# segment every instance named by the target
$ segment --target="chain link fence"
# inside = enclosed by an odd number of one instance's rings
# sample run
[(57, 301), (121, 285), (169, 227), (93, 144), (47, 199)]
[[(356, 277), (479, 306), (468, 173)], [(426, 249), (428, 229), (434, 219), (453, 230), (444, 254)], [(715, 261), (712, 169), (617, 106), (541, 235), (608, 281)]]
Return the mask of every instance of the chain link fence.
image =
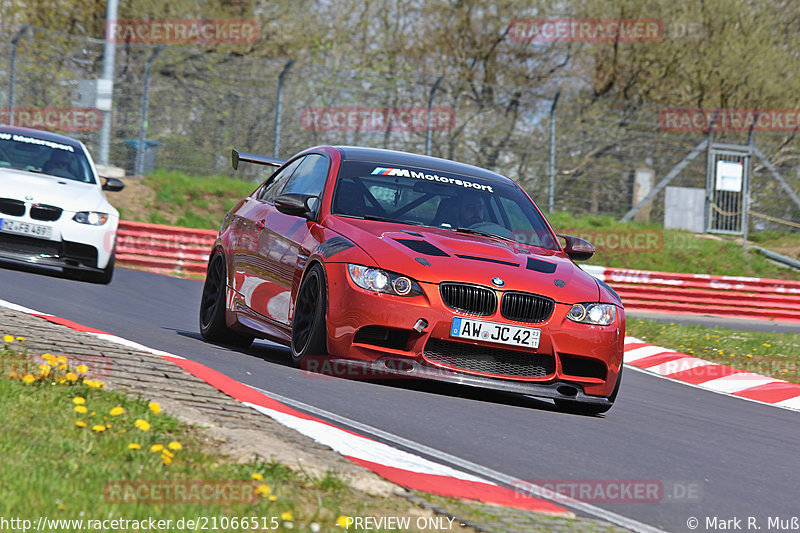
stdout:
[[(248, 152), (287, 157), (308, 146), (319, 144), (362, 145), (424, 153), (429, 144), (431, 155), (453, 159), (493, 169), (518, 181), (545, 210), (550, 192), (550, 115), (558, 88), (492, 86), (459, 79), (424, 77), (412, 71), (388, 78), (353, 68), (210, 53), (195, 45), (175, 44), (164, 47), (153, 61), (148, 104), (147, 139), (157, 141), (155, 166), (197, 175), (234, 175), (228, 160), (232, 146)], [(565, 85), (554, 109), (555, 128), (553, 209), (578, 214), (594, 213), (623, 217), (634, 204), (634, 176), (641, 168), (652, 174), (656, 184), (709, 135), (701, 131), (668, 131), (663, 126), (663, 107), (587, 97)], [(31, 113), (24, 118), (45, 129), (65, 130), (63, 116), (56, 126), (35, 123), (37, 109), (87, 109), (86, 81), (100, 77), (104, 41), (63, 34), (41, 28), (0, 25), (0, 108), (7, 124), (11, 74), (10, 59), (14, 53), (14, 109)], [(146, 66), (157, 45), (117, 43), (109, 164), (134, 170), (135, 141), (140, 135)], [(800, 228), (800, 207), (759, 157), (752, 156), (750, 230)], [(711, 142), (744, 145), (753, 142), (791, 189), (800, 193), (800, 146), (795, 132), (714, 132)], [(703, 151), (669, 182), (670, 186), (705, 188), (707, 155)], [(84, 141), (93, 153), (98, 153), (99, 129), (83, 128), (65, 132)], [(654, 221), (664, 220), (664, 193), (663, 189), (652, 199), (648, 217)], [(248, 167), (237, 174), (255, 180), (270, 171)], [(429, 132), (426, 112), (431, 102), (436, 113)], [(280, 124), (275, 128), (281, 72)]]

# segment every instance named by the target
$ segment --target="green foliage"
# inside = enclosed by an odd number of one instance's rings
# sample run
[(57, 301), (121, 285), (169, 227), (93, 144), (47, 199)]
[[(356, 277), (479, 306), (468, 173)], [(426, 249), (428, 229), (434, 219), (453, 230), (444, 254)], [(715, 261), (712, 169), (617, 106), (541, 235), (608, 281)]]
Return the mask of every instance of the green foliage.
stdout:
[(770, 376), (795, 383), (800, 383), (800, 334), (747, 331), (736, 331), (722, 327), (712, 328), (708, 327), (629, 318), (626, 323), (626, 335), (638, 338), (655, 345), (661, 346), (697, 357), (759, 374)]

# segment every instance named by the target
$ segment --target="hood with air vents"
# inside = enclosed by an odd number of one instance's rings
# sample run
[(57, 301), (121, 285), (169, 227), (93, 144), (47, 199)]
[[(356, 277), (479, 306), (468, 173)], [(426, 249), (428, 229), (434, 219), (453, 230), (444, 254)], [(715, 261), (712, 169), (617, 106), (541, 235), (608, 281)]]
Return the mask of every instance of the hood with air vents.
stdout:
[(493, 287), (492, 278), (501, 278), (505, 284), (498, 290), (527, 292), (547, 296), (558, 302), (597, 301), (600, 292), (594, 278), (580, 269), (563, 253), (489, 237), (460, 233), (446, 229), (408, 226), (406, 230), (397, 229), (399, 224), (339, 217), (327, 221), (329, 227), (347, 237), (366, 252), (381, 268), (409, 275), (418, 281), (438, 284), (444, 282), (457, 282)]

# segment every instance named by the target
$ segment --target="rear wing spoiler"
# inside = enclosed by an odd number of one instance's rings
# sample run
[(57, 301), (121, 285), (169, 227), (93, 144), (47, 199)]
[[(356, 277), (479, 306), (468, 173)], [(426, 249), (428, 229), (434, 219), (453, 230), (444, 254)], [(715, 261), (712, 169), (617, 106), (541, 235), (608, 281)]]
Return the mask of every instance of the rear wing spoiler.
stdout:
[(234, 148), (231, 153), (231, 161), (233, 169), (237, 170), (240, 162), (244, 162), (270, 166), (279, 167), (283, 165), (286, 161), (280, 159), (254, 154), (240, 152)]

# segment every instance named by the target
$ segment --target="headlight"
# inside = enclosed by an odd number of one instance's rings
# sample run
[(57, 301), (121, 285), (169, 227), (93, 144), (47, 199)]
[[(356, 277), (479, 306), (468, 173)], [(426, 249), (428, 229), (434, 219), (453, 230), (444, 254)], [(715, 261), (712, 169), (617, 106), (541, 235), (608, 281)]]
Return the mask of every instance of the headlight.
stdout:
[(422, 290), (418, 283), (408, 277), (381, 269), (374, 267), (370, 267), (354, 264), (348, 264), (348, 270), (350, 277), (355, 284), (364, 289), (377, 292), (402, 296), (414, 296), (422, 294)]
[(614, 322), (616, 315), (616, 308), (613, 304), (597, 303), (574, 304), (567, 314), (567, 318), (575, 322), (589, 324), (605, 326), (609, 325)]
[(73, 220), (79, 223), (84, 224), (96, 226), (100, 226), (106, 223), (109, 217), (109, 215), (105, 213), (97, 212), (78, 212), (74, 215)]

